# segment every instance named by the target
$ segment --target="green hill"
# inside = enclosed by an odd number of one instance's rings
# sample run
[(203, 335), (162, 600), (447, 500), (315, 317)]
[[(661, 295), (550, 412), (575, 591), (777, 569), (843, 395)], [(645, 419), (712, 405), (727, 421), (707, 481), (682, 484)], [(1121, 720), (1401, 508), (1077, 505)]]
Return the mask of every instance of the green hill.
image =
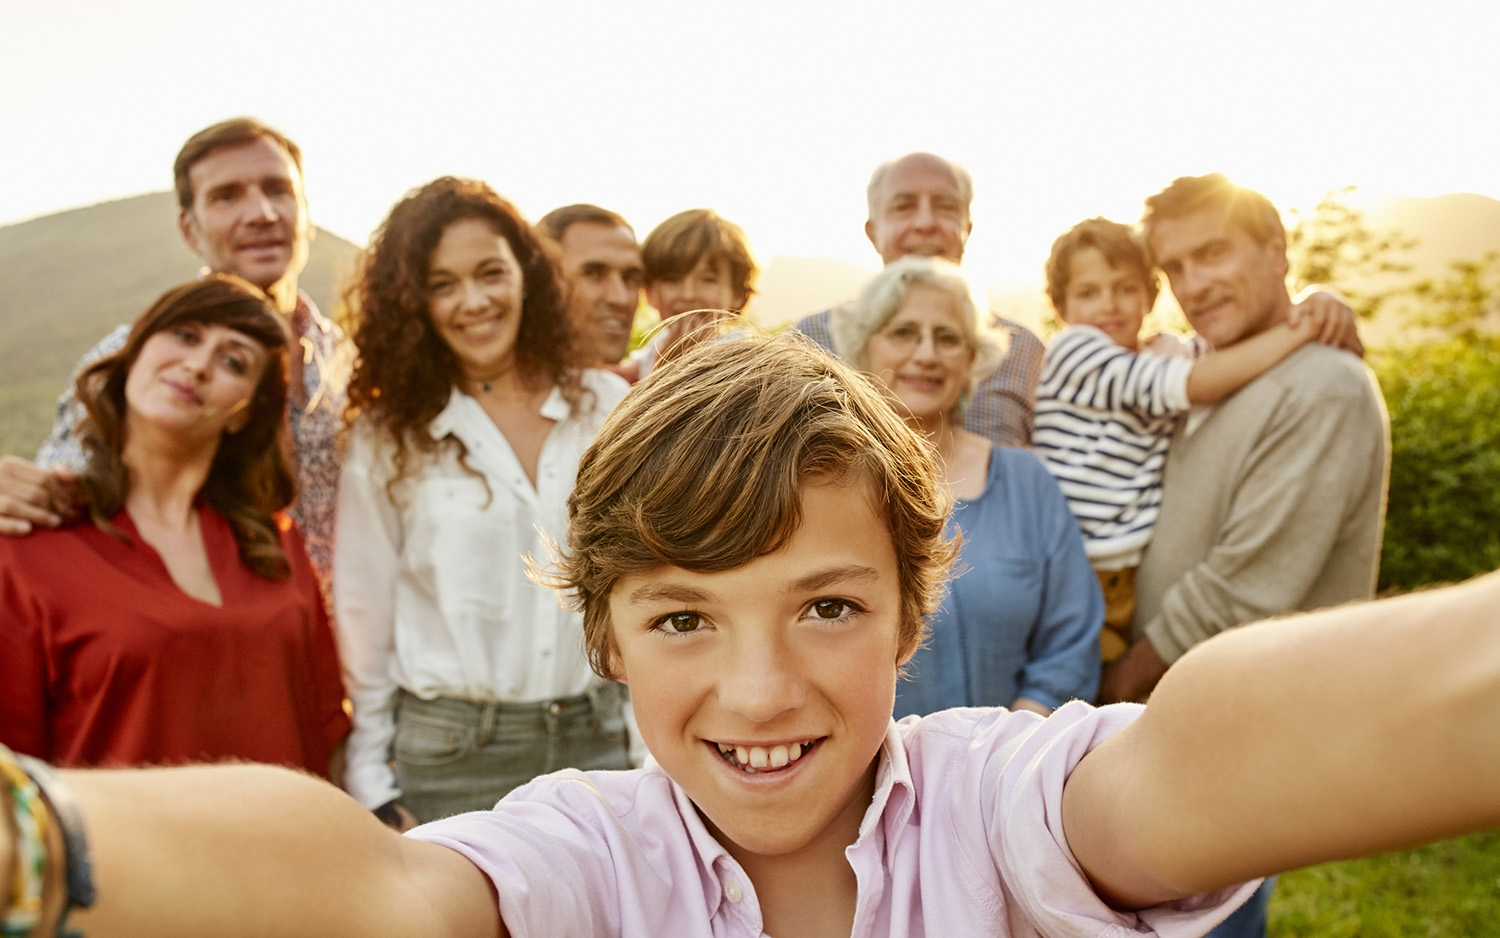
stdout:
[[(176, 205), (171, 193), (160, 192), (68, 211), (0, 228), (0, 453), (31, 457), (51, 426), (53, 402), (70, 377), (80, 355), (115, 326), (130, 321), (168, 288), (197, 276), (201, 264), (183, 244), (176, 230)], [(301, 285), (326, 313), (334, 311), (339, 285), (358, 255), (358, 246), (320, 229)]]

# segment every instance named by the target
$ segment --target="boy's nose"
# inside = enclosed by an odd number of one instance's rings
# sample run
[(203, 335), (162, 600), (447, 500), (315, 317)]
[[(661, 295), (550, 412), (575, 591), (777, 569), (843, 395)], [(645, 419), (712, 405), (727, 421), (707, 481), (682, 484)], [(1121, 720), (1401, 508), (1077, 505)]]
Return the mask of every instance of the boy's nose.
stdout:
[(718, 699), (721, 706), (751, 722), (766, 723), (801, 706), (804, 698), (805, 683), (789, 651), (776, 642), (760, 641), (743, 645), (729, 662), (718, 683)]

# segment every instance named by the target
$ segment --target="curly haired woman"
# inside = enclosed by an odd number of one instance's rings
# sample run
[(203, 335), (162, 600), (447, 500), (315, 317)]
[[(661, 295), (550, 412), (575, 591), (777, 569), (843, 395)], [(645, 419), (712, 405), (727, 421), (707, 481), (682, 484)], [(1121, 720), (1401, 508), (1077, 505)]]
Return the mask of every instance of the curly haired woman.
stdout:
[(444, 177), (414, 191), (396, 205), (377, 233), (351, 297), (358, 357), (349, 393), (353, 428), (341, 484), (334, 568), (335, 609), (355, 713), (348, 760), (348, 790), (393, 827), (491, 805), (512, 788), (556, 768), (628, 768), (623, 692), (593, 676), (581, 651), (581, 620), (528, 578), (527, 561), (566, 535), (566, 508), (579, 458), (627, 386), (615, 376), (578, 367), (551, 259), (513, 206), (481, 182)]

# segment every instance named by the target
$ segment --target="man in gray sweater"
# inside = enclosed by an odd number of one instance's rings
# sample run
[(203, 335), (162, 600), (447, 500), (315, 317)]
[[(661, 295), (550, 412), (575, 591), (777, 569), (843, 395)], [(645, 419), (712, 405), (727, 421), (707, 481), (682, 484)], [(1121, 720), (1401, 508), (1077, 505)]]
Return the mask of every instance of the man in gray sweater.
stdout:
[[(1193, 412), (1174, 437), (1166, 464), (1163, 502), (1155, 534), (1138, 570), (1133, 644), (1104, 676), (1102, 700), (1144, 700), (1171, 664), (1197, 644), (1225, 629), (1294, 611), (1312, 609), (1370, 597), (1376, 584), (1390, 459), (1389, 419), (1372, 373), (1355, 354), (1310, 342), (1216, 407)], [(1278, 213), (1265, 197), (1217, 175), (1181, 178), (1148, 201), (1143, 223), (1149, 248), (1193, 328), (1215, 348), (1227, 348), (1286, 320), (1289, 310), (1285, 233)], [(1263, 896), (1258, 909), (1253, 901), (1212, 935), (1263, 935)], [(1234, 930), (1235, 918), (1246, 919), (1245, 927)]]

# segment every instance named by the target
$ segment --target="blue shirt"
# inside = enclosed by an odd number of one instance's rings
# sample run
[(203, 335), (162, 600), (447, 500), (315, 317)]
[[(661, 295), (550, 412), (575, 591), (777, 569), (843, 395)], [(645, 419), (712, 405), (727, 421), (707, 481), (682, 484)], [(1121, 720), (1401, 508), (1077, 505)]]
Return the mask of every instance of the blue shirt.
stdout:
[(930, 638), (907, 665), (907, 677), (898, 683), (895, 716), (926, 714), (950, 707), (1008, 706), (1021, 695), (1053, 708), (1073, 698), (1092, 700), (1097, 693), (1100, 665), (1099, 635), (1104, 609), (1097, 578), (1086, 558), (1078, 527), (1054, 479), (1030, 451), (996, 446), (992, 451), (985, 489), (976, 499), (956, 501), (950, 521), (963, 533), (956, 575), (938, 612), (929, 619)]

